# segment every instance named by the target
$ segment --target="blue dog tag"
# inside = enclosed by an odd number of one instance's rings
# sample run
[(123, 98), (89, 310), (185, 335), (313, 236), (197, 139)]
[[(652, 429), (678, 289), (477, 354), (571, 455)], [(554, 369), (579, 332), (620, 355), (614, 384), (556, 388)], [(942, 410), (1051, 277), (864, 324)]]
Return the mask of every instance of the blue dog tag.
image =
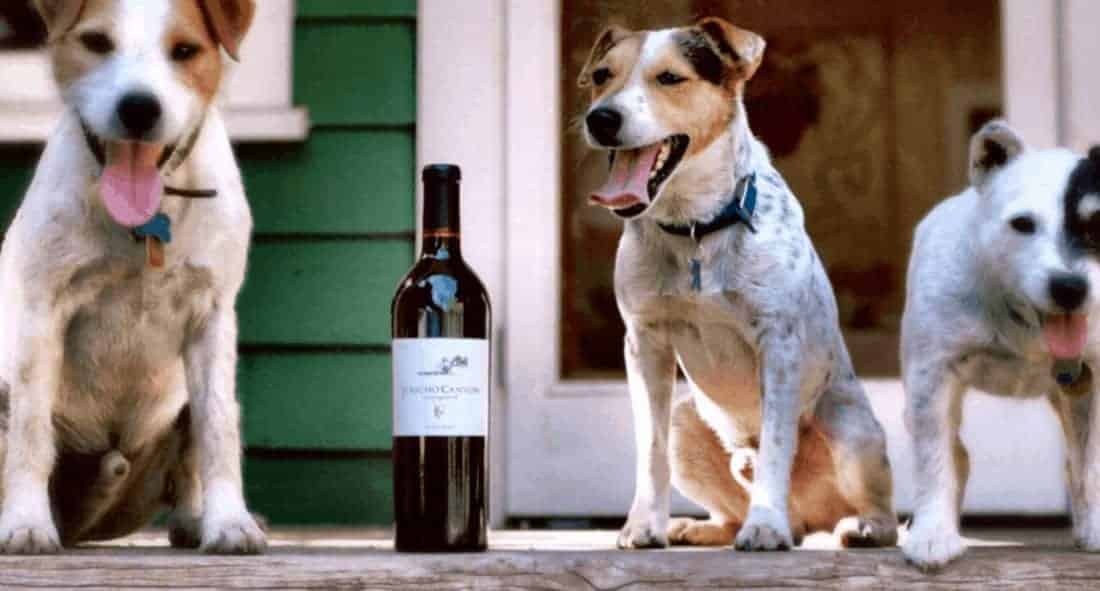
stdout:
[(171, 242), (171, 219), (166, 215), (162, 213), (158, 213), (149, 221), (141, 226), (134, 228), (132, 232), (135, 238), (139, 240), (143, 240), (149, 237), (155, 238), (161, 242), (166, 244)]

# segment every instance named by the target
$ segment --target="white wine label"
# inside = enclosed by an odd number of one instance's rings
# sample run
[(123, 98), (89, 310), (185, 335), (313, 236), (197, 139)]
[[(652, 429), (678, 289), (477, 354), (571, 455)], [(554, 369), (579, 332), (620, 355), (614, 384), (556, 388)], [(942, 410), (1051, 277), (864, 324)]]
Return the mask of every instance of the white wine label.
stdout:
[(392, 349), (393, 365), (393, 436), (486, 436), (488, 428), (489, 373), (489, 341), (481, 339), (440, 338), (406, 339), (393, 339)]

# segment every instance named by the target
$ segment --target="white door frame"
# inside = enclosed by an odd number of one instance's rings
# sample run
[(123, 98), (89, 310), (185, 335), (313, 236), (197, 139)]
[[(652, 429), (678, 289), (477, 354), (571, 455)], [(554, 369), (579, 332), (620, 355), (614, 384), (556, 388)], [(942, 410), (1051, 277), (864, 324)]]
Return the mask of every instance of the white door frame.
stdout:
[[(561, 185), (560, 138), (564, 132), (560, 115), (560, 2), (556, 0), (419, 0), (418, 164), (448, 159), (464, 165), (464, 250), (490, 289), (496, 316), (497, 394), (494, 398), (494, 523), (513, 515), (622, 515), (628, 507), (633, 484), (633, 459), (619, 452), (632, 445), (630, 411), (623, 381), (564, 381), (560, 379), (560, 261)], [(1100, 79), (1090, 75), (1087, 62), (1100, 51), (1100, 39), (1090, 31), (1100, 20), (1100, 3), (1093, 0), (1002, 0), (1006, 115), (1036, 147), (1064, 144), (1083, 149), (1090, 138), (1100, 138), (1100, 96)], [(974, 466), (966, 507), (975, 512), (1061, 513), (1065, 508), (1060, 432), (1044, 402), (1013, 403), (982, 396), (968, 397), (964, 430)], [(901, 418), (902, 392), (898, 380), (866, 381), (874, 407), (889, 434), (899, 511), (911, 505), (911, 460)], [(1008, 423), (1028, 437), (997, 437)]]

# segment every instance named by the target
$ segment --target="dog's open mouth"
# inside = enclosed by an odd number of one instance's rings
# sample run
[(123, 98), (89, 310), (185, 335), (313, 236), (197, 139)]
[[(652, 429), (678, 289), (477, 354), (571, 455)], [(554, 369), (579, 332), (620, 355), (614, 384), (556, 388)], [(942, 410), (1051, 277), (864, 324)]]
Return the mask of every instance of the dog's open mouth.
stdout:
[(124, 141), (110, 141), (104, 143), (105, 166), (100, 181), (100, 194), (109, 215), (120, 225), (132, 228), (146, 223), (158, 213), (163, 193), (163, 184), (159, 167), (161, 157), (164, 151), (164, 145)]
[(590, 202), (611, 209), (618, 215), (628, 218), (636, 216), (643, 212), (658, 194), (663, 183), (667, 181), (681, 161), (687, 150), (689, 139), (687, 135), (673, 135), (660, 142), (639, 148), (626, 150), (615, 150), (611, 152), (611, 164), (608, 179), (603, 187), (591, 195)]

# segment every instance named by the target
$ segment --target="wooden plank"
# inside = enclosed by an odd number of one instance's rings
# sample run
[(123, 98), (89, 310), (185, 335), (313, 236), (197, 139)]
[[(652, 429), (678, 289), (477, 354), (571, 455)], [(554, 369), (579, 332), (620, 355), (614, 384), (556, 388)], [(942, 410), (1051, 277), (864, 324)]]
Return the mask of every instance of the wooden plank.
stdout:
[(417, 5), (416, 0), (308, 0), (298, 2), (298, 16), (302, 18), (335, 18), (358, 17), (373, 17), (392, 18), (396, 17), (415, 18), (417, 11)]
[(388, 22), (377, 24), (326, 22), (303, 22), (296, 27), (295, 76), (295, 103), (308, 105), (314, 126), (337, 125), (412, 125), (416, 119), (415, 23)]
[(415, 216), (415, 153), (412, 130), (341, 131), (317, 129), (307, 143), (299, 145), (246, 146), (238, 149), (257, 233), (355, 234), (413, 232)]
[[(251, 509), (262, 515), (272, 524), (339, 524), (346, 525), (365, 524), (384, 525), (392, 523), (392, 464), (389, 456), (369, 457), (311, 455), (281, 456), (251, 452), (246, 455), (244, 466), (247, 498)], [(284, 421), (293, 420), (293, 416), (287, 416)]]
[(312, 345), (388, 345), (390, 338), (390, 302), (398, 282), (411, 265), (413, 258), (412, 240), (383, 240), (375, 241), (300, 242), (253, 244), (248, 277), (238, 303), (241, 342), (247, 344)]
[(243, 427), (246, 445), (274, 449), (349, 450), (389, 450), (391, 446), (391, 384), (390, 355), (382, 353), (364, 353), (275, 354), (253, 353), (242, 355), (239, 369), (239, 389), (243, 407)]
[(81, 589), (232, 588), (236, 589), (309, 588), (440, 590), (525, 590), (628, 589), (638, 591), (725, 589), (988, 589), (1095, 589), (1100, 582), (1094, 555), (1073, 551), (1067, 539), (1058, 547), (1031, 547), (1031, 530), (1019, 530), (1010, 538), (1021, 547), (999, 546), (976, 548), (938, 574), (925, 574), (906, 564), (898, 549), (842, 551), (810, 550), (776, 553), (739, 553), (726, 549), (697, 549), (654, 551), (618, 551), (610, 549), (615, 532), (521, 531), (491, 532), (491, 552), (479, 554), (394, 554), (386, 531), (353, 529), (277, 529), (272, 536), (272, 547), (267, 555), (246, 557), (209, 557), (195, 552), (168, 550), (164, 533), (141, 534), (116, 543), (47, 557), (0, 557), (0, 588), (71, 588), (77, 580)]

